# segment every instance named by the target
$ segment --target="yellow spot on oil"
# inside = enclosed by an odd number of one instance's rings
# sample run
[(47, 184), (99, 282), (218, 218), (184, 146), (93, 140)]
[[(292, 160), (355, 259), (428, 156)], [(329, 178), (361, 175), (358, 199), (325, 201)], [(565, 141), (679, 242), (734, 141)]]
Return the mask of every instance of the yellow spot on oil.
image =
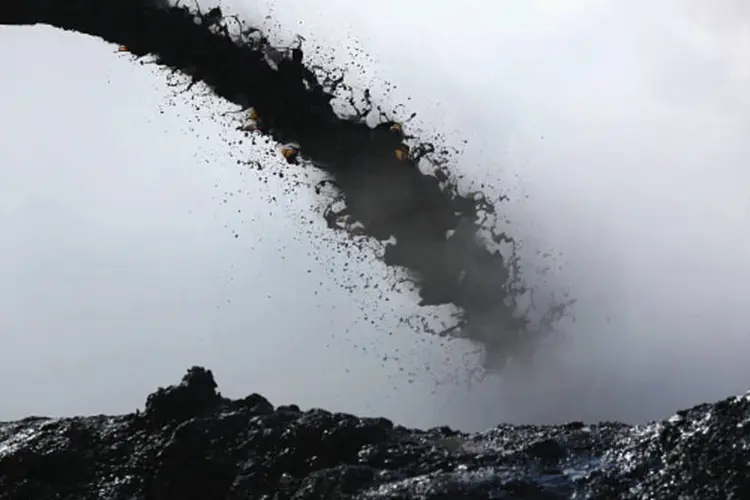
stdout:
[(399, 146), (394, 152), (394, 153), (396, 157), (399, 161), (403, 161), (407, 159), (409, 156), (409, 152), (408, 147), (404, 146)]
[(297, 156), (299, 152), (299, 148), (296, 145), (290, 144), (282, 147), (280, 151), (283, 157), (289, 161), (294, 160)]
[(390, 127), (389, 130), (390, 132), (400, 134), (398, 135), (403, 135), (403, 128), (401, 124), (397, 123), (393, 123)]

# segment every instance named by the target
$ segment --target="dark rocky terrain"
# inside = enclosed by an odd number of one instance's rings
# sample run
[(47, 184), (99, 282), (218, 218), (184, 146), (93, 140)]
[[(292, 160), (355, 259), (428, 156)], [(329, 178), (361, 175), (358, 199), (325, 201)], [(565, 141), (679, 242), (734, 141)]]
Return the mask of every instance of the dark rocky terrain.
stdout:
[(612, 499), (750, 499), (750, 394), (678, 412), (669, 420), (636, 426), (614, 423), (585, 424), (578, 421), (558, 426), (522, 426), (500, 425), (483, 433), (467, 434), (444, 428), (425, 430), (406, 429), (384, 418), (365, 418), (317, 409), (304, 411), (294, 405), (275, 407), (259, 393), (234, 401), (222, 397), (209, 369), (192, 367), (179, 385), (163, 388), (148, 396), (144, 411), (120, 416), (97, 416), (55, 419), (31, 417), (18, 422), (0, 423), (0, 500), (91, 499), (168, 499), (172, 500), (269, 499), (558, 499), (569, 498)]

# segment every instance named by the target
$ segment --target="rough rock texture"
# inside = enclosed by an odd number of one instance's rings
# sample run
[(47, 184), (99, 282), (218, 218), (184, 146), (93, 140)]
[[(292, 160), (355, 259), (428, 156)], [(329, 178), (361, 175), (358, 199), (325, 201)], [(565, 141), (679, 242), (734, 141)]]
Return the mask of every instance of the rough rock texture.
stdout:
[(637, 426), (614, 423), (587, 424), (576, 422), (558, 426), (499, 426), (482, 433), (466, 434), (442, 427), (424, 431), (401, 427), (384, 418), (364, 418), (317, 409), (303, 411), (294, 405), (276, 407), (257, 393), (237, 401), (221, 397), (210, 370), (193, 366), (180, 383), (149, 395), (144, 412), (120, 416), (98, 416), (55, 419), (32, 417), (16, 422), (0, 424), (0, 500), (90, 499), (299, 499), (554, 499), (561, 498), (702, 499), (750, 499), (750, 394), (682, 411), (666, 421)]

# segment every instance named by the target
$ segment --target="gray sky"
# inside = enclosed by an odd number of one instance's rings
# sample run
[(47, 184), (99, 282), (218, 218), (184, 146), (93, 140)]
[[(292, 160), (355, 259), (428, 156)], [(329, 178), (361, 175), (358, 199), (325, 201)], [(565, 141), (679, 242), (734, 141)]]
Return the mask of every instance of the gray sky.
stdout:
[[(342, 263), (332, 243), (317, 241), (329, 235), (322, 219), (310, 212), (320, 204), (305, 187), (285, 195), (281, 184), (236, 165), (235, 158), (254, 158), (253, 146), (227, 146), (234, 137), (229, 120), (210, 116), (231, 108), (215, 100), (196, 113), (187, 99), (170, 99), (164, 76), (112, 53), (114, 48), (90, 38), (40, 27), (0, 29), (3, 64), (17, 77), (2, 89), (13, 98), (3, 100), (3, 170), (0, 192), (5, 237), (0, 248), (0, 315), (4, 360), (0, 368), (0, 418), (9, 419), (29, 414), (124, 412), (137, 408), (157, 385), (176, 382), (190, 364), (203, 364), (213, 369), (225, 394), (238, 397), (257, 390), (278, 404), (292, 403), (373, 414), (386, 413), (415, 425), (440, 423), (440, 397), (433, 394), (440, 381), (428, 372), (446, 358), (445, 350), (407, 332), (389, 337), (400, 312), (412, 309), (413, 296), (394, 296), (390, 312), (363, 291), (350, 295), (326, 274), (329, 267)], [(359, 310), (363, 301), (378, 320), (380, 329), (366, 325)], [(334, 278), (344, 283), (362, 270), (356, 264), (349, 274), (340, 271)], [(304, 214), (317, 225), (302, 231)], [(367, 262), (364, 269), (377, 276), (376, 264)], [(282, 203), (267, 203), (270, 195), (280, 196)]]
[[(664, 416), (679, 408), (746, 390), (750, 376), (745, 285), (749, 279), (750, 174), (744, 166), (749, 147), (750, 13), (742, 2), (723, 2), (724, 11), (693, 2), (514, 2), (381, 1), (376, 13), (346, 1), (275, 0), (273, 14), (286, 38), (298, 31), (348, 63), (352, 32), (369, 56), (367, 78), (378, 90), (386, 79), (399, 86), (384, 103), (402, 103), (408, 95), (427, 131), (447, 132), (449, 141), (470, 140), (458, 168), (474, 180), (489, 180), (514, 196), (506, 206), (513, 234), (527, 242), (527, 266), (544, 265), (535, 250), (552, 250), (563, 267), (537, 279), (541, 291), (569, 287), (578, 298), (575, 323), (563, 324), (566, 342), (543, 353), (533, 370), (519, 370), (469, 386), (461, 377), (472, 365), (463, 345), (444, 347), (406, 332), (391, 336), (359, 320), (359, 303), (386, 315), (380, 330), (392, 329), (396, 312), (411, 310), (413, 296), (394, 294), (387, 310), (372, 296), (342, 292), (315, 258), (337, 259), (325, 242), (315, 244), (324, 229), (294, 230), (319, 201), (301, 187), (279, 207), (263, 201), (281, 185), (261, 185), (235, 165), (221, 136), (231, 135), (221, 120), (204, 119), (195, 133), (188, 122), (197, 113), (185, 103), (166, 107), (164, 78), (111, 53), (113, 48), (94, 40), (45, 28), (0, 29), (0, 58), (16, 79), (3, 82), (3, 132), (0, 207), (7, 236), (0, 245), (0, 327), (6, 360), (0, 368), (0, 419), (28, 415), (130, 411), (155, 385), (174, 382), (188, 364), (201, 363), (213, 368), (225, 393), (235, 396), (258, 390), (278, 404), (288, 402), (389, 416), (410, 425), (448, 424), (477, 429), (502, 421), (643, 420)], [(233, 0), (233, 9), (250, 16), (265, 13), (266, 6)], [(223, 191), (245, 190), (222, 205)], [(378, 263), (365, 262), (369, 274), (380, 274)], [(381, 360), (398, 349), (399, 360)], [(295, 283), (294, 297), (281, 285)], [(460, 382), (444, 381), (456, 372)]]

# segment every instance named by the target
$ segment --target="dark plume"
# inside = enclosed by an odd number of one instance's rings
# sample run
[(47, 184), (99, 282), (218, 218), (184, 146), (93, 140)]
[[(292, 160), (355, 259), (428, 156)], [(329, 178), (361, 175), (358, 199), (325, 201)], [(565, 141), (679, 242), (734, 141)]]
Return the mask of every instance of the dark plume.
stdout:
[[(460, 193), (454, 177), (447, 169), (446, 151), (433, 144), (405, 138), (402, 124), (397, 124), (369, 100), (369, 92), (364, 91), (365, 103), (353, 116), (341, 117), (333, 109), (331, 101), (343, 87), (343, 82), (318, 68), (317, 72), (304, 65), (302, 42), (281, 50), (272, 46), (259, 30), (233, 18), (240, 32), (230, 33), (228, 20), (218, 7), (204, 13), (173, 5), (163, 0), (19, 0), (6, 5), (0, 13), (0, 24), (46, 24), (91, 35), (119, 45), (136, 56), (152, 55), (165, 68), (187, 74), (194, 82), (204, 82), (219, 96), (257, 113), (257, 129), (282, 143), (295, 142), (294, 149), (286, 149), (284, 155), (290, 163), (307, 162), (328, 173), (327, 183), (335, 188), (337, 201), (344, 201), (344, 208), (324, 212), (329, 227), (386, 242), (384, 257), (386, 264), (404, 268), (419, 290), (422, 305), (453, 304), (460, 313), (453, 323), (438, 333), (472, 339), (500, 359), (532, 343), (538, 336), (518, 306), (518, 297), (529, 292), (518, 272), (517, 259), (502, 255), (497, 248), (501, 243), (515, 243), (507, 235), (491, 233), (480, 238), (481, 230), (495, 214), (496, 203), (479, 193)], [(380, 124), (373, 127), (366, 122), (374, 117)], [(268, 63), (271, 52), (276, 60)]]

